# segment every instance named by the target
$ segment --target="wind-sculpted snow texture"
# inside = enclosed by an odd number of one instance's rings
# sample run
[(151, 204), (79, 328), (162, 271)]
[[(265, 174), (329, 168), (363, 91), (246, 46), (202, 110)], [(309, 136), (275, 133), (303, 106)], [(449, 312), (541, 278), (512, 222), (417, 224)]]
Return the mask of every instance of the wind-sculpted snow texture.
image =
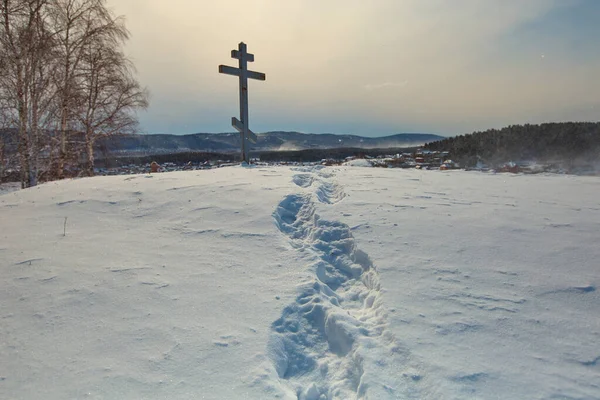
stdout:
[(293, 168), (274, 166), (255, 166), (143, 175), (98, 177), (50, 182), (25, 190), (0, 189), (0, 399), (38, 400), (87, 399), (205, 400), (334, 399), (507, 400), (600, 399), (600, 280), (597, 269), (600, 258), (600, 178), (575, 176), (487, 174), (471, 172), (371, 168), (351, 166)]
[(282, 233), (289, 237), (292, 245), (300, 253), (306, 254), (309, 269), (314, 273), (314, 278), (299, 286), (297, 299), (283, 310), (282, 316), (272, 324), (273, 333), (269, 345), (269, 353), (280, 381), (288, 386), (290, 397), (302, 400), (384, 398), (408, 398), (415, 391), (402, 382), (387, 382), (385, 376), (377, 373), (380, 368), (396, 368), (401, 381), (419, 380), (418, 374), (403, 374), (401, 365), (405, 356), (387, 327), (385, 310), (383, 306), (378, 273), (369, 256), (358, 248), (349, 226), (341, 222), (323, 220), (316, 212), (315, 201), (328, 205), (339, 203), (345, 196), (342, 188), (332, 180), (330, 175), (316, 172), (294, 175), (293, 180), (300, 188), (311, 188), (308, 192), (288, 195), (282, 200), (273, 214), (276, 224)]
[(342, 213), (360, 247), (375, 259), (385, 293), (389, 328), (410, 352), (411, 359), (418, 360), (421, 378), (419, 385), (422, 399), (539, 399), (600, 399), (599, 373), (600, 303), (598, 270), (600, 219), (600, 179), (571, 176), (488, 174), (466, 172), (422, 171), (335, 167), (337, 182), (343, 186), (347, 196), (340, 210), (322, 211), (321, 216), (331, 219)]

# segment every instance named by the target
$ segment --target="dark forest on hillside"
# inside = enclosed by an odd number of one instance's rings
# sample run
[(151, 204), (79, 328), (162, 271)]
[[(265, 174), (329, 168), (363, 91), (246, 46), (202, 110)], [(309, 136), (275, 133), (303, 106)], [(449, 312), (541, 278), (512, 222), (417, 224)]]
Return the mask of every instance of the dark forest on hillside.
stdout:
[(591, 163), (600, 160), (600, 123), (580, 122), (567, 122), (565, 123), (546, 123), (538, 125), (514, 125), (499, 129), (492, 129), (481, 132), (453, 137), (426, 144), (425, 149), (433, 151), (448, 151), (455, 160), (466, 166), (473, 166), (479, 161), (492, 165), (508, 162), (531, 161), (557, 162), (567, 165)]

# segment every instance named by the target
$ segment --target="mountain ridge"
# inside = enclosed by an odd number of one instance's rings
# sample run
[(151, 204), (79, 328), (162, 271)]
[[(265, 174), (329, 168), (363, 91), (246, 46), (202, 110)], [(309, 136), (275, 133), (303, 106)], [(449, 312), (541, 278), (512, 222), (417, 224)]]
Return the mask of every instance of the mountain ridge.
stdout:
[[(343, 147), (363, 148), (408, 147), (418, 146), (430, 142), (444, 139), (445, 137), (433, 134), (417, 133), (401, 133), (378, 137), (367, 137), (358, 135), (321, 133), (304, 133), (293, 131), (273, 131), (259, 134), (257, 143), (250, 145), (253, 151), (270, 151), (320, 149), (327, 149)], [(108, 137), (99, 141), (97, 147), (102, 151), (125, 153), (130, 154), (171, 153), (195, 151), (216, 152), (238, 152), (240, 147), (240, 134), (236, 132), (227, 132), (223, 133), (198, 133), (182, 135), (166, 134), (138, 134)]]

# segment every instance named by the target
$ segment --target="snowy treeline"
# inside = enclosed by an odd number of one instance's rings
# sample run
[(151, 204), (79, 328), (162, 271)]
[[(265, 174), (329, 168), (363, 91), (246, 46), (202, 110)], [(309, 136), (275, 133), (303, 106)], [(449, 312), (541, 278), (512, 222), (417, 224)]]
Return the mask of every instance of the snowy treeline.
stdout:
[(23, 187), (35, 186), (39, 180), (62, 179), (72, 166), (83, 167), (87, 174), (93, 174), (94, 154), (94, 143), (98, 137), (135, 130), (137, 123), (134, 111), (148, 106), (147, 92), (134, 77), (134, 66), (121, 49), (129, 36), (122, 17), (116, 16), (107, 8), (105, 0), (1, 0), (0, 8), (0, 179), (7, 169), (6, 148), (13, 146), (17, 148), (21, 183)]

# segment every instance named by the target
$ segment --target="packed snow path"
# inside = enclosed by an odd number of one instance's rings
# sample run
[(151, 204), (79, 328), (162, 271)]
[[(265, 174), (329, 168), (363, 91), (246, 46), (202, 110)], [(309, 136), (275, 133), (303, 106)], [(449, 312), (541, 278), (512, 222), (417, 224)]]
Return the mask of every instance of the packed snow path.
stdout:
[[(369, 256), (358, 248), (348, 225), (338, 221), (328, 221), (320, 218), (315, 209), (315, 201), (325, 204), (336, 204), (345, 197), (343, 189), (331, 179), (333, 175), (309, 171), (293, 176), (293, 180), (300, 188), (308, 188), (308, 192), (286, 195), (273, 214), (279, 230), (289, 238), (292, 245), (306, 260), (307, 266), (314, 274), (314, 278), (302, 283), (296, 301), (284, 308), (283, 315), (272, 324), (273, 333), (269, 345), (269, 352), (279, 378), (287, 382), (292, 397), (300, 400), (386, 398), (409, 398), (416, 393), (409, 381), (419, 379), (418, 375), (408, 373), (402, 374), (402, 364), (406, 364), (406, 356), (387, 327), (385, 309), (383, 305), (378, 273)], [(398, 376), (394, 379), (388, 374), (380, 374), (381, 368), (396, 368)]]

